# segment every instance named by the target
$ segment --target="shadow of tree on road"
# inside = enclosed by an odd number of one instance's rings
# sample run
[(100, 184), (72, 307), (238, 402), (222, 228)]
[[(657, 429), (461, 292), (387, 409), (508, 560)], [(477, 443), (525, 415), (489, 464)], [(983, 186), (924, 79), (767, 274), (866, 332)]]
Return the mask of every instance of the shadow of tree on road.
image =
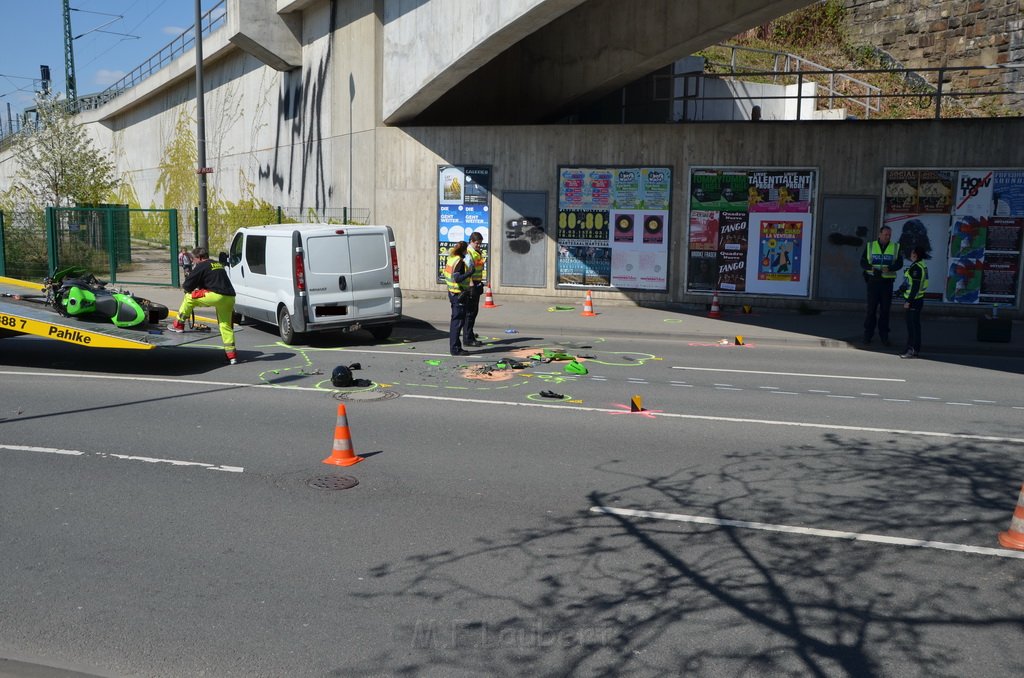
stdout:
[[(640, 675), (747, 676), (1016, 675), (1022, 666), (1005, 652), (1024, 632), (1019, 560), (756, 530), (733, 525), (702, 525), (583, 511), (549, 518), (540, 525), (476, 539), (472, 548), (416, 554), (399, 563), (381, 563), (370, 571), (387, 589), (364, 597), (375, 605), (394, 605), (403, 612), (392, 638), (368, 666), (347, 667), (350, 674), (441, 675)], [(884, 441), (823, 435), (819, 444), (772, 451), (724, 451), (719, 460), (654, 477), (631, 474), (617, 463), (598, 469), (623, 481), (615, 490), (591, 492), (580, 500), (586, 505), (636, 509), (991, 546), (1012, 512), (1019, 448), (910, 439)]]

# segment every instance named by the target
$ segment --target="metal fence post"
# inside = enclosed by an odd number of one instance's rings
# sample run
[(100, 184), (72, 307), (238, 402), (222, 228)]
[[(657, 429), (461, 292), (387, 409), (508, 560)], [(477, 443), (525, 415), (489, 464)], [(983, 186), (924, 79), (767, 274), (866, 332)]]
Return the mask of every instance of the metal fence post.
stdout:
[(276, 223), (279, 223), (278, 224), (282, 223), (282, 207), (277, 205), (276, 210)]
[(51, 275), (56, 272), (58, 264), (57, 241), (56, 208), (51, 206), (45, 207), (45, 220), (48, 266), (49, 270), (47, 275)]
[(941, 102), (945, 67), (940, 67), (938, 73), (938, 79), (936, 91), (935, 119), (941, 119)]
[(6, 276), (6, 257), (4, 241), (4, 214), (2, 210), (0, 210), (0, 276)]
[(171, 266), (171, 280), (172, 286), (176, 288), (180, 287), (181, 282), (178, 261), (178, 255), (180, 247), (178, 236), (177, 209), (171, 209), (167, 211), (169, 223), (169, 234)]
[(798, 74), (797, 84), (798, 86), (797, 101), (797, 105), (796, 120), (802, 120), (802, 78), (803, 74), (801, 70)]
[(118, 258), (118, 244), (114, 227), (113, 212), (112, 208), (104, 208), (105, 231), (108, 244), (108, 255), (109, 279), (112, 283), (116, 282), (116, 273)]

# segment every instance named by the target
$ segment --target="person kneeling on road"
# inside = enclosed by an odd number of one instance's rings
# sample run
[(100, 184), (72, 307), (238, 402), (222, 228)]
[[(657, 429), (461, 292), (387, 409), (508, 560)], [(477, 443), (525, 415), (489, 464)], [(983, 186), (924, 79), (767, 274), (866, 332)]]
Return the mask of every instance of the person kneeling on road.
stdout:
[(232, 321), (235, 302), (235, 291), (223, 264), (209, 260), (207, 248), (197, 247), (191, 253), (196, 266), (182, 284), (185, 294), (176, 319), (169, 327), (169, 331), (183, 333), (185, 329), (182, 319), (191, 316), (195, 307), (213, 307), (216, 311), (219, 329), (228, 361), (232, 365), (237, 363), (237, 358)]

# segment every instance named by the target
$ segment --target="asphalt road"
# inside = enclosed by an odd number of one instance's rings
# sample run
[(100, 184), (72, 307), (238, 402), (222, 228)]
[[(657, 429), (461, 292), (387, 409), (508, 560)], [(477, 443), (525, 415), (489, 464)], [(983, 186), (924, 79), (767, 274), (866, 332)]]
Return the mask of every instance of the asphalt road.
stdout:
[[(220, 349), (204, 345), (142, 352), (88, 350), (27, 338), (4, 340), (0, 371), (0, 655), (0, 675), (200, 676), (471, 675), (919, 676), (1021, 675), (1024, 664), (1013, 651), (1024, 629), (1024, 552), (1001, 551), (995, 535), (1006, 529), (1024, 477), (1024, 408), (1019, 359), (906, 361), (870, 352), (617, 338), (503, 335), (470, 359), (447, 357), (446, 336), (424, 325), (376, 346), (364, 335), (318, 338), (313, 346), (283, 347), (270, 332), (251, 326), (237, 336), (244, 363), (226, 367)], [(469, 378), (458, 367), (485, 368), (506, 355), (525, 357), (544, 347), (582, 356), (588, 375), (569, 375), (560, 361), (493, 373), (504, 380)], [(355, 452), (366, 459), (353, 467), (328, 466), (339, 402), (345, 404)], [(372, 387), (337, 390), (328, 381), (333, 366), (356, 363)], [(324, 491), (311, 482), (357, 479), (351, 489)], [(632, 396), (640, 396), (644, 411), (630, 413)]]

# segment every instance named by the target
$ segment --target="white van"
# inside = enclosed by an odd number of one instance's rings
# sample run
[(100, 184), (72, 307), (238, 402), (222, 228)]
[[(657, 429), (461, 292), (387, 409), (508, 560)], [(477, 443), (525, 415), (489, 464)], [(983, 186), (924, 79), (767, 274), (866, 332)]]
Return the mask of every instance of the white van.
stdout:
[(379, 341), (388, 338), (402, 313), (402, 296), (399, 283), (399, 268), (393, 230), (388, 226), (334, 225), (329, 224), (277, 224), (242, 228), (234, 234), (226, 261), (228, 273), (236, 292), (235, 312), (243, 317), (277, 325), (282, 341), (292, 343), (303, 333), (326, 330), (349, 331), (365, 328)]

